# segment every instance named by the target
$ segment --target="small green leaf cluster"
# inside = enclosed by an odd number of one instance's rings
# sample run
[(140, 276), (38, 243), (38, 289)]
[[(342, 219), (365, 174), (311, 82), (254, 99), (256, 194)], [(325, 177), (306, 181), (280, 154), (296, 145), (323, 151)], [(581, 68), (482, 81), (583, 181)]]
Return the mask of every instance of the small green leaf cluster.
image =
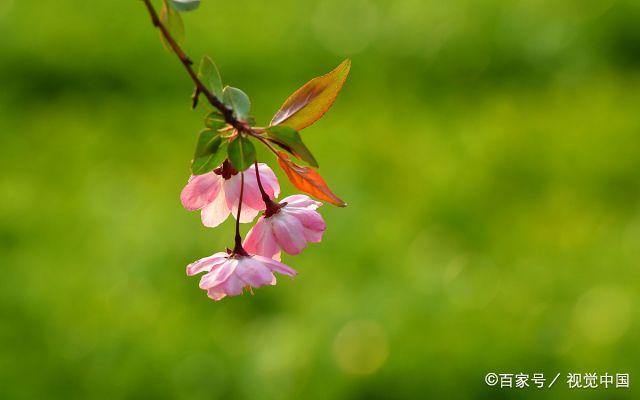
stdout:
[(256, 161), (256, 150), (253, 143), (245, 133), (239, 133), (227, 124), (217, 112), (213, 112), (205, 118), (206, 128), (199, 133), (192, 163), (191, 168), (193, 175), (199, 175), (208, 173), (223, 163), (225, 159), (228, 159), (236, 170), (243, 171), (250, 167)]
[[(193, 175), (201, 175), (211, 171), (221, 164), (227, 158), (236, 170), (244, 170), (250, 167), (256, 159), (256, 148), (249, 138), (246, 132), (240, 132), (227, 123), (219, 111), (213, 111), (206, 116), (204, 123), (207, 128), (199, 133), (191, 168)], [(236, 120), (249, 123), (253, 120), (250, 115), (251, 105), (249, 97), (240, 89), (228, 86), (223, 87), (221, 76), (217, 67), (209, 56), (204, 56), (201, 60), (197, 76), (209, 92), (221, 100), (232, 112)]]
[(207, 128), (199, 133), (191, 168), (193, 175), (199, 175), (207, 173), (213, 170), (223, 162), (226, 156), (226, 148), (229, 142), (223, 136), (223, 131), (227, 126), (225, 121), (214, 117), (208, 116), (205, 121)]

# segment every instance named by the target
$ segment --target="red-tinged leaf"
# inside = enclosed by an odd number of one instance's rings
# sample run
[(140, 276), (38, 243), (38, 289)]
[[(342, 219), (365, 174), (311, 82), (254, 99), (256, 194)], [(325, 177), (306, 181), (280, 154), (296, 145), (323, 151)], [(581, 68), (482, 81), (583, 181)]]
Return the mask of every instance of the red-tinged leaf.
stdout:
[(323, 76), (315, 78), (308, 82), (291, 95), (280, 108), (273, 118), (270, 125), (283, 125), (288, 126), (298, 131), (309, 126), (319, 119), (332, 106), (346, 79), (352, 63), (347, 59), (331, 72)]
[(345, 207), (346, 203), (336, 196), (328, 187), (326, 183), (319, 173), (312, 168), (298, 165), (291, 161), (285, 152), (277, 151), (279, 165), (283, 169), (291, 183), (297, 188), (306, 193), (319, 199), (340, 207)]

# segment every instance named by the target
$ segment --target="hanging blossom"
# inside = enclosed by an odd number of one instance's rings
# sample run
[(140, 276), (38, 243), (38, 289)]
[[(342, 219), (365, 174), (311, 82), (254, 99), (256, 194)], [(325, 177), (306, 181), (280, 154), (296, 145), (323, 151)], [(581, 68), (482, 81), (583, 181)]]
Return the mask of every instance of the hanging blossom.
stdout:
[(323, 204), (304, 195), (293, 195), (283, 199), (272, 212), (268, 207), (266, 213), (261, 217), (247, 235), (243, 246), (248, 252), (279, 260), (281, 249), (292, 255), (298, 254), (307, 246), (308, 242), (317, 243), (321, 241), (326, 225), (322, 217), (316, 210)]
[[(240, 195), (241, 180), (238, 171), (227, 161), (211, 172), (201, 175), (191, 176), (181, 195), (182, 205), (190, 211), (201, 210), (201, 217), (203, 225), (210, 227), (215, 227), (225, 221), (230, 214), (237, 215)], [(240, 222), (245, 223), (253, 221), (260, 211), (265, 209), (265, 205), (261, 197), (261, 193), (257, 183), (256, 172), (250, 167), (244, 173), (244, 189)], [(271, 199), (277, 197), (281, 191), (277, 178), (269, 166), (259, 162), (258, 167), (264, 190)]]
[(191, 276), (199, 273), (206, 272), (201, 278), (199, 287), (206, 291), (210, 298), (217, 301), (227, 296), (236, 296), (242, 294), (244, 288), (251, 292), (253, 288), (257, 288), (267, 285), (276, 285), (276, 278), (274, 272), (293, 277), (297, 274), (295, 270), (280, 262), (263, 256), (243, 254), (231, 255), (224, 252), (219, 252), (195, 262), (187, 266), (187, 275)]

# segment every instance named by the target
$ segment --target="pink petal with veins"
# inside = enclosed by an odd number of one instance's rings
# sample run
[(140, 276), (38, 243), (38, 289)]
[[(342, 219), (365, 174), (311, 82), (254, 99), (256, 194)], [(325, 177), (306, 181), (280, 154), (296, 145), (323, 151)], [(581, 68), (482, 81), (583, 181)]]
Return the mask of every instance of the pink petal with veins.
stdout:
[(226, 261), (228, 254), (224, 252), (220, 252), (213, 255), (199, 260), (187, 266), (187, 275), (191, 276), (203, 272), (209, 272), (213, 268), (218, 265)]
[(299, 254), (306, 246), (306, 241), (304, 237), (304, 228), (301, 222), (296, 218), (285, 213), (281, 211), (272, 218), (271, 223), (274, 234), (279, 245), (283, 250), (292, 255)]
[(280, 246), (277, 244), (276, 239), (271, 228), (271, 224), (265, 221), (264, 217), (260, 217), (256, 223), (247, 234), (243, 245), (246, 251), (252, 254), (255, 254), (270, 258), (275, 258), (277, 255), (279, 260)]
[(221, 191), (214, 201), (203, 208), (201, 212), (201, 219), (204, 226), (209, 227), (215, 227), (219, 225), (226, 220), (231, 211), (228, 206), (224, 193)]
[(211, 171), (210, 173), (191, 177), (181, 193), (181, 204), (187, 209), (193, 211), (197, 210), (214, 201), (220, 190), (222, 178)]

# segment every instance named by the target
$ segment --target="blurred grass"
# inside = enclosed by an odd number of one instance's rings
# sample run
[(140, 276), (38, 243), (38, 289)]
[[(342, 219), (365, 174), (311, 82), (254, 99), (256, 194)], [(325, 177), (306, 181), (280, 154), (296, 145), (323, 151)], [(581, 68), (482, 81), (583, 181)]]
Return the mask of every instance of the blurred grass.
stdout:
[[(194, 59), (206, 52), (217, 61), (225, 81), (250, 93), (258, 122), (266, 122), (288, 94), (312, 77), (327, 71), (348, 55), (353, 61), (353, 71), (335, 107), (304, 135), (331, 187), (351, 205), (347, 209), (321, 208), (329, 226), (323, 243), (287, 260), (301, 275), (250, 295), (211, 303), (184, 272), (185, 264), (230, 245), (232, 225), (209, 231), (179, 205), (178, 195), (188, 176), (188, 163), (203, 113), (189, 111), (190, 83), (174, 58), (162, 49), (140, 2), (46, 2), (3, 0), (0, 6), (0, 256), (3, 275), (0, 281), (0, 398), (230, 398), (234, 399), (525, 398), (633, 399), (640, 358), (638, 312), (640, 237), (640, 30), (640, 7), (636, 1), (522, 1), (518, 2), (325, 0), (318, 2), (271, 1), (205, 2), (199, 11), (185, 16), (188, 52)], [(486, 389), (482, 378), (489, 371), (519, 373), (630, 372), (632, 390), (568, 391), (563, 384), (543, 391)], [(279, 173), (285, 194), (294, 192)]]

